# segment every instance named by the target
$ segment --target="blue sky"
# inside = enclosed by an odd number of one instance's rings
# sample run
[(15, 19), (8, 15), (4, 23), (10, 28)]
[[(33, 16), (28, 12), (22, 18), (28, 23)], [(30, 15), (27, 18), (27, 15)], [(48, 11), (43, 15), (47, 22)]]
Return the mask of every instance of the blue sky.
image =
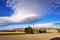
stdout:
[(0, 0), (0, 30), (5, 30), (9, 29), (20, 28), (30, 26), (32, 26), (32, 28), (34, 23), (34, 27), (39, 27), (46, 28), (60, 28), (60, 0)]

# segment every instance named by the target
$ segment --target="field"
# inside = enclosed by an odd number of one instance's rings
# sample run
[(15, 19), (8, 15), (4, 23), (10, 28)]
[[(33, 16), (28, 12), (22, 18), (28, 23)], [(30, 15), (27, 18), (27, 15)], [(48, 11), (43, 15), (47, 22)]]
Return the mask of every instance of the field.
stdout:
[(0, 35), (12, 35), (21, 34), (25, 34), (25, 32), (0, 32)]
[(0, 35), (0, 40), (49, 40), (56, 37), (60, 37), (60, 33), (43, 33), (41, 34), (29, 34), (17, 35)]

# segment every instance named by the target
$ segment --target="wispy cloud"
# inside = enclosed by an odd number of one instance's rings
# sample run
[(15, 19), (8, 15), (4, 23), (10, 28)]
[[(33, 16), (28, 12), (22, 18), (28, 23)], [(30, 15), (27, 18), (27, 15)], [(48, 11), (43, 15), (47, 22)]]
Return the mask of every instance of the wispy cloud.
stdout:
[[(34, 1), (36, 0), (7, 0), (6, 3), (6, 7), (8, 7), (12, 9), (13, 9), (14, 12), (11, 16), (7, 17), (0, 17), (0, 26), (3, 27), (1, 26), (6, 26), (14, 24), (27, 24), (36, 22), (40, 20), (40, 18), (41, 20), (43, 16), (46, 15), (46, 12), (51, 10), (52, 9), (54, 9), (58, 6), (55, 6), (55, 1), (56, 1), (56, 4), (59, 4), (56, 0), (54, 1), (52, 0), (51, 1), (45, 0), (47, 1), (43, 0), (38, 1), (40, 0), (36, 1), (38, 0)], [(52, 23), (49, 23), (45, 24), (40, 24), (40, 26), (44, 26), (43, 25), (47, 27), (49, 24), (49, 27), (55, 25), (53, 23), (51, 24)], [(50, 4), (53, 3), (53, 5)], [(54, 7), (55, 8), (53, 8), (53, 7)]]
[(38, 24), (34, 25), (35, 27), (46, 28), (59, 28), (60, 26), (60, 22), (52, 22), (48, 23)]
[[(29, 23), (32, 23), (38, 21), (41, 17), (42, 14), (38, 13), (37, 7), (38, 8), (38, 6), (37, 3), (34, 3), (31, 1), (32, 2), (31, 4), (26, 1), (23, 1), (21, 0), (21, 3), (20, 3), (20, 0), (8, 0), (6, 3), (7, 4), (6, 7), (11, 7), (14, 10), (14, 13), (12, 15), (8, 17), (0, 17), (0, 20), (1, 21), (0, 24), (1, 26), (5, 24), (5, 25), (11, 24), (12, 23), (12, 24), (15, 24), (15, 23), (25, 24), (25, 23), (28, 23), (29, 24)], [(33, 4), (32, 3), (33, 3)], [(30, 6), (30, 7), (29, 7)]]

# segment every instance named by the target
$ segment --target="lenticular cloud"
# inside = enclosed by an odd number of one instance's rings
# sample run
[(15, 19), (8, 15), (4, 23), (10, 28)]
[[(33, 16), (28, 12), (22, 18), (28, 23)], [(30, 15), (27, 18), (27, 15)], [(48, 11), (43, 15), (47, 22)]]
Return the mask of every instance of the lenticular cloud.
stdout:
[(34, 4), (32, 5), (37, 7), (33, 8), (35, 7), (28, 7), (28, 5), (32, 6), (30, 5), (32, 4), (26, 4), (28, 3), (21, 1), (20, 3), (20, 0), (7, 0), (6, 3), (6, 7), (8, 7), (12, 9), (13, 9), (14, 13), (10, 16), (6, 17), (0, 17), (0, 23), (1, 27), (2, 25), (6, 26), (5, 25), (18, 23), (20, 24), (31, 23), (38, 21), (34, 19), (39, 19), (40, 17), (39, 16), (41, 15), (36, 14), (38, 13), (34, 11), (37, 9), (34, 9), (38, 7), (35, 5)]
[[(49, 1), (45, 0), (47, 1), (43, 0), (45, 1), (41, 0), (36, 1), (38, 0), (7, 0), (6, 3), (6, 7), (8, 7), (12, 9), (14, 11), (11, 16), (5, 17), (0, 17), (0, 26), (3, 26), (13, 24), (26, 24), (27, 22), (27, 24), (36, 22), (40, 20), (42, 16), (46, 15), (46, 13), (44, 12), (52, 10), (53, 12), (52, 8), (54, 7), (55, 3), (55, 1)], [(52, 5), (51, 6), (51, 4), (52, 4)], [(56, 6), (55, 5), (55, 7), (56, 7)]]

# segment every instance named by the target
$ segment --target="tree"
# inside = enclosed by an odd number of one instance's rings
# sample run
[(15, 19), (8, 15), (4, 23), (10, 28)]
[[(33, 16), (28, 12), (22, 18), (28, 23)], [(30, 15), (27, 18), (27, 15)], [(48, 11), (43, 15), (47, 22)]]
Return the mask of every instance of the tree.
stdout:
[(60, 33), (60, 29), (56, 30), (59, 32), (57, 33)]
[(39, 33), (47, 33), (46, 29), (39, 29)]
[(43, 33), (43, 30), (39, 29), (39, 33)]
[(44, 33), (47, 33), (46, 29), (44, 29)]
[(29, 26), (25, 28), (25, 33), (33, 34), (31, 33), (33, 33), (33, 29)]
[(25, 28), (25, 33), (28, 33), (28, 28)]

